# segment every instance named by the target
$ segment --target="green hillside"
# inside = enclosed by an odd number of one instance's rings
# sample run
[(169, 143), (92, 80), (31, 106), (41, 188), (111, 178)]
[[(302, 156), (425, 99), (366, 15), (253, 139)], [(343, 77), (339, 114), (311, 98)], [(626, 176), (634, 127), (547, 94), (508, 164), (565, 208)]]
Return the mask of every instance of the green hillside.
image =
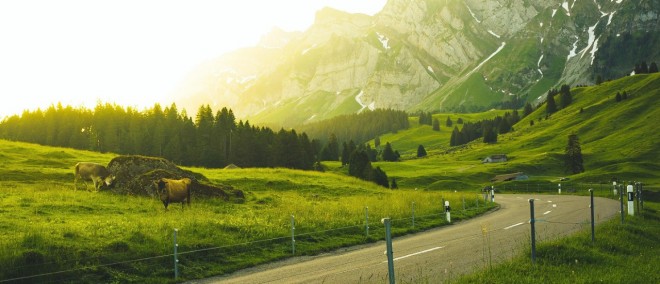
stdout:
[[(441, 123), (441, 132), (433, 132), (429, 126), (412, 127), (408, 130), (380, 137), (382, 146), (389, 141), (401, 153), (405, 161), (397, 163), (376, 163), (392, 177), (396, 177), (399, 186), (439, 189), (467, 189), (490, 183), (492, 177), (499, 174), (519, 172), (525, 172), (532, 181), (549, 182), (568, 175), (564, 171), (562, 158), (569, 134), (576, 133), (580, 139), (586, 172), (570, 177), (573, 181), (588, 183), (608, 182), (613, 176), (623, 180), (639, 180), (656, 185), (660, 180), (660, 164), (656, 160), (660, 153), (660, 127), (656, 121), (660, 114), (660, 74), (632, 76), (595, 86), (572, 89), (573, 104), (546, 118), (545, 104), (514, 126), (515, 131), (499, 136), (497, 144), (485, 144), (478, 140), (461, 147), (449, 148), (449, 139), (452, 131), (443, 126), (448, 114), (435, 114)], [(505, 154), (510, 158), (507, 163), (482, 164), (481, 159), (493, 154)], [(501, 113), (492, 114), (488, 112), (474, 115), (450, 115), (454, 123), (459, 116), (467, 121), (491, 118)], [(419, 159), (415, 158), (417, 146), (422, 144), (430, 155)], [(615, 93), (627, 91), (628, 99), (616, 103)], [(534, 125), (530, 127), (530, 120), (534, 120)]]
[[(290, 217), (294, 214), (296, 222), (296, 255), (312, 255), (344, 246), (376, 241), (384, 236), (381, 226), (373, 226), (368, 237), (364, 232), (365, 207), (369, 207), (369, 215), (372, 221), (388, 216), (396, 220), (394, 233), (400, 235), (443, 225), (439, 201), (445, 199), (455, 204), (467, 200), (466, 210), (452, 212), (452, 220), (468, 218), (494, 207), (477, 201), (478, 192), (494, 175), (521, 171), (529, 175), (530, 181), (521, 183), (553, 185), (559, 178), (568, 176), (563, 170), (562, 157), (569, 133), (577, 133), (582, 144), (586, 172), (569, 177), (576, 183), (608, 183), (613, 176), (623, 180), (639, 180), (656, 189), (660, 181), (658, 161), (660, 128), (656, 121), (659, 116), (660, 74), (628, 77), (596, 86), (573, 89), (574, 103), (547, 118), (543, 106), (519, 122), (512, 133), (500, 135), (496, 144), (484, 144), (478, 140), (461, 147), (449, 148), (449, 129), (444, 124), (449, 114), (434, 115), (441, 123), (440, 133), (427, 126), (419, 126), (413, 117), (410, 129), (379, 137), (382, 145), (389, 142), (402, 153), (403, 162), (375, 162), (398, 182), (400, 190), (390, 190), (347, 176), (337, 162), (324, 162), (329, 171), (324, 173), (284, 169), (189, 169), (206, 176), (212, 184), (230, 185), (245, 192), (245, 199), (233, 202), (193, 197), (192, 207), (183, 209), (173, 205), (167, 213), (157, 198), (120, 195), (107, 191), (93, 192), (73, 189), (73, 165), (80, 160), (107, 164), (115, 155), (0, 140), (0, 212), (7, 217), (0, 220), (3, 236), (0, 242), (0, 279), (22, 279), (31, 282), (172, 282), (171, 254), (173, 228), (179, 229), (182, 279), (193, 279), (227, 272), (291, 256)], [(455, 126), (459, 117), (468, 122), (503, 115), (501, 110), (475, 114), (450, 114)], [(507, 154), (510, 160), (504, 163), (482, 164), (480, 160), (490, 154)], [(422, 143), (430, 156), (415, 159), (416, 149)], [(416, 227), (410, 225), (410, 203), (415, 201)], [(614, 94), (627, 91), (628, 99), (616, 103)]]

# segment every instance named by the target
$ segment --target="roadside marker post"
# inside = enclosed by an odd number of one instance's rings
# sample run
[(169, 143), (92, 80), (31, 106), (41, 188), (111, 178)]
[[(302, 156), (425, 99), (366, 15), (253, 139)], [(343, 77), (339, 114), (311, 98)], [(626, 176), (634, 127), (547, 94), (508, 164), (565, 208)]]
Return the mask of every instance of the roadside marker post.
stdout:
[(412, 226), (414, 230), (415, 227), (415, 203), (413, 200), (412, 205)]
[(632, 183), (631, 183), (627, 185), (627, 189), (628, 209), (628, 215), (633, 216), (634, 216), (635, 212), (634, 211), (634, 192)]
[(616, 181), (613, 181), (613, 195), (617, 195), (617, 185)]
[(490, 187), (492, 188), (491, 191), (491, 202), (493, 202), (494, 204), (495, 200), (495, 194), (494, 187)]
[(368, 239), (369, 235), (369, 220), (368, 207), (365, 207), (365, 224), (366, 236)]
[(451, 209), (449, 205), (449, 201), (445, 201), (444, 204), (446, 215), (446, 219), (448, 223), (451, 223), (451, 218), (450, 211)]
[(591, 215), (591, 227), (592, 243), (595, 242), (595, 226), (594, 201), (594, 196), (593, 189), (589, 189), (590, 195), (590, 199), (591, 205), (590, 203)]
[(394, 268), (394, 264), (392, 243), (391, 230), (391, 225), (390, 218), (384, 218), (380, 221), (385, 225), (386, 233), (386, 252), (388, 263), (388, 267), (389, 283), (391, 284), (395, 284)]
[(178, 248), (177, 237), (178, 229), (175, 228), (173, 233), (173, 237), (174, 255), (173, 253), (174, 259), (174, 271), (175, 277), (174, 275), (175, 280), (178, 279), (179, 274), (178, 267), (178, 261), (179, 263), (178, 256)]
[(531, 235), (531, 254), (532, 264), (535, 264), (536, 247), (535, 238), (535, 227), (534, 206), (534, 199), (532, 198), (533, 199), (529, 199), (530, 207), (530, 215)]
[(295, 237), (294, 239), (295, 233), (295, 219), (294, 215), (291, 215), (291, 232), (292, 250), (292, 254), (295, 255)]
[(561, 183), (559, 183), (558, 186), (558, 194), (561, 194)]
[(624, 190), (621, 190), (619, 191), (620, 195), (619, 199), (620, 201), (620, 205), (621, 221), (622, 225), (624, 222), (624, 213), (625, 215), (624, 208), (624, 203), (623, 198), (624, 200), (623, 191)]

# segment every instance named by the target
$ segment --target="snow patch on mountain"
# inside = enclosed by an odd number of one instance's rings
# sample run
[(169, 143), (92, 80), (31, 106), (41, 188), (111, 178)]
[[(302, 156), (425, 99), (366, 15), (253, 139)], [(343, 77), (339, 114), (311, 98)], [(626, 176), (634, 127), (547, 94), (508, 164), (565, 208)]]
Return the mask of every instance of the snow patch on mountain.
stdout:
[(595, 33), (594, 34), (595, 29), (599, 22), (598, 20), (594, 25), (589, 27), (588, 32), (589, 35), (587, 47), (586, 47), (582, 50), (580, 58), (581, 58), (586, 54), (588, 50), (592, 48), (592, 46), (596, 40)]
[(539, 69), (537, 69), (541, 76), (543, 77), (543, 73), (541, 69), (540, 68), (540, 63), (542, 60), (544, 56), (544, 54), (542, 54), (539, 59), (537, 63), (537, 68)]
[(432, 73), (435, 73), (432, 67), (431, 66), (427, 66), (427, 70)]
[(552, 13), (551, 18), (555, 18), (554, 17), (558, 9), (552, 9)]
[(476, 67), (467, 74), (467, 76), (471, 75), (473, 73), (477, 70), (487, 62), (493, 57), (497, 54), (505, 47), (506, 43), (507, 42), (502, 42), (501, 46), (493, 53), (487, 58), (483, 61)]
[(362, 102), (362, 97), (364, 96), (364, 92), (362, 89), (359, 94), (355, 97), (356, 102), (361, 106), (361, 109), (357, 111), (360, 113), (366, 109), (373, 110), (371, 111), (375, 110), (375, 102), (372, 102), (369, 104), (368, 105)]
[(607, 24), (608, 27), (610, 25), (613, 17), (616, 11), (614, 11), (610, 13), (609, 16)]
[(474, 19), (477, 23), (481, 23), (481, 22), (476, 16), (467, 4), (466, 2), (466, 8), (467, 6), (468, 10)]
[(497, 38), (500, 38), (500, 35), (497, 34), (491, 30), (488, 30), (489, 33)]
[(577, 51), (577, 45), (579, 41), (579, 37), (573, 44), (573, 48), (570, 51), (566, 61), (568, 62), (571, 58), (577, 56), (576, 49)]
[(564, 1), (561, 6), (566, 12), (568, 16), (571, 16), (569, 8), (569, 5), (567, 1)]
[(314, 44), (310, 47), (305, 49), (301, 52), (301, 55), (304, 55), (312, 49), (318, 46), (317, 45), (316, 43)]
[(379, 40), (381, 43), (384, 49), (389, 50), (391, 48), (389, 44), (389, 38), (377, 32), (376, 33), (377, 35)]

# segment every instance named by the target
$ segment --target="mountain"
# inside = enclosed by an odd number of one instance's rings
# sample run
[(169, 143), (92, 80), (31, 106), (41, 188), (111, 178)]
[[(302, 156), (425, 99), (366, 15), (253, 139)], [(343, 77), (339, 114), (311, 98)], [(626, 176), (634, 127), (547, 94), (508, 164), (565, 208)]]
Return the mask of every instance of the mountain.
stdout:
[(488, 109), (515, 98), (537, 103), (543, 100), (548, 90), (562, 84), (589, 85), (598, 80), (616, 78), (629, 74), (638, 62), (660, 62), (660, 40), (658, 30), (660, 3), (653, 0), (628, 1), (624, 0), (522, 0), (476, 0), (420, 1), (390, 0), (380, 12), (373, 16), (347, 13), (329, 8), (318, 11), (313, 26), (301, 33), (288, 33), (275, 29), (256, 47), (237, 50), (199, 67), (176, 94), (178, 105), (194, 111), (201, 104), (232, 108), (238, 118), (278, 126), (293, 126), (369, 109), (388, 108), (410, 111), (472, 111)]

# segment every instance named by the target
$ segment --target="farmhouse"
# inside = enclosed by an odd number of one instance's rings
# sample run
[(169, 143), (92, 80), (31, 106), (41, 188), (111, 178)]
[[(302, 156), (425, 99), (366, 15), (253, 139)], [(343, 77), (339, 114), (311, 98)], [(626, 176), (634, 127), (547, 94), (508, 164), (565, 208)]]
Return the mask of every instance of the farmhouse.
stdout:
[(495, 176), (491, 181), (492, 182), (513, 181), (511, 180), (526, 180), (530, 178), (522, 172), (518, 172), (516, 173), (507, 174), (499, 175)]
[(504, 154), (498, 154), (494, 155), (491, 155), (483, 159), (482, 163), (491, 163), (502, 162), (506, 162), (508, 159), (506, 155)]

